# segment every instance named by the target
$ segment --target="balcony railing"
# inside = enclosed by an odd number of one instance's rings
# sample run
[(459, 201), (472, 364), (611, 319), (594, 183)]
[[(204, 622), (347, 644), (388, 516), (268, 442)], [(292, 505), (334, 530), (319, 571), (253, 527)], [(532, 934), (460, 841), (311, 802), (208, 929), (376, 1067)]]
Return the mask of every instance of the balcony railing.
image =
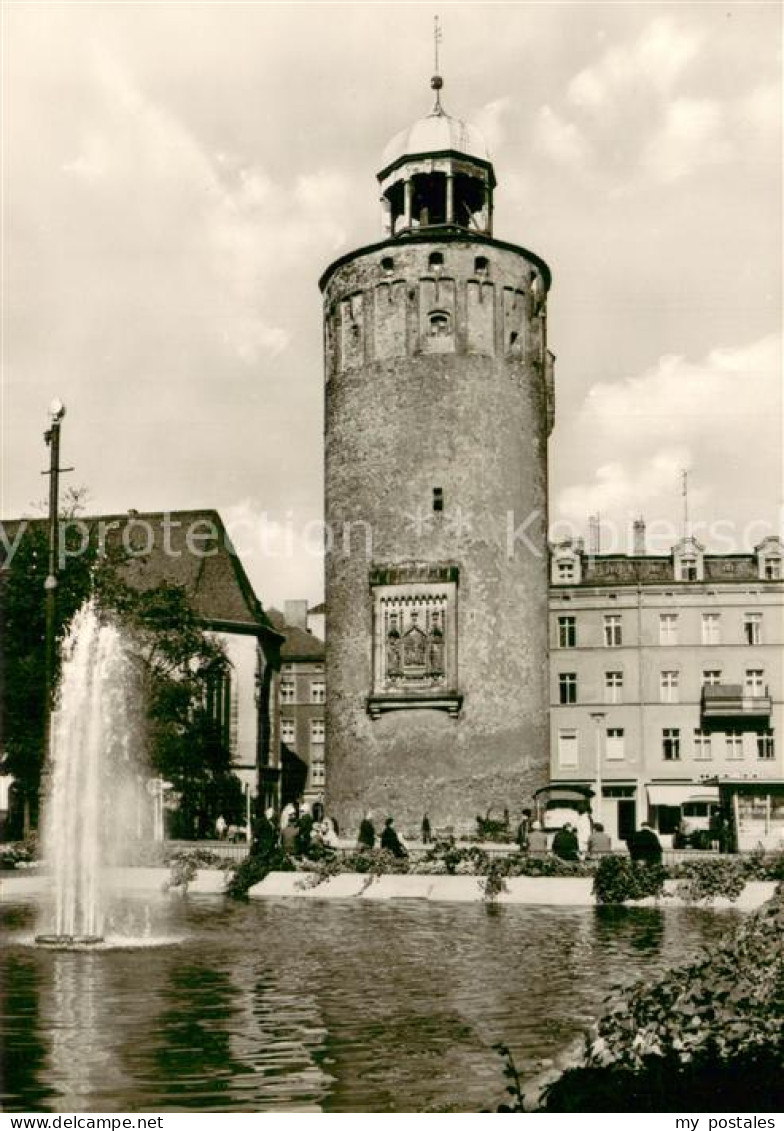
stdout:
[(751, 693), (740, 684), (714, 684), (702, 688), (701, 711), (703, 719), (734, 719), (739, 720), (764, 719), (770, 716), (772, 707), (771, 696), (767, 687), (758, 693)]

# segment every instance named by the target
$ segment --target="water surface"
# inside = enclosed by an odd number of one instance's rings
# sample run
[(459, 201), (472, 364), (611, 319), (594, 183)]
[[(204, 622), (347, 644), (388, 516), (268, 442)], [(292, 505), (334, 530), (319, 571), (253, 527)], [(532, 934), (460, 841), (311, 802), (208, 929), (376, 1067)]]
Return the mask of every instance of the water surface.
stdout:
[(156, 949), (55, 952), (37, 950), (26, 942), (35, 931), (35, 907), (13, 903), (1, 909), (6, 942), (0, 961), (3, 1008), (2, 1100), (5, 1111), (102, 1112), (241, 1111), (479, 1111), (501, 1101), (505, 1082), (494, 1042), (507, 1042), (525, 1078), (537, 1075), (544, 1060), (557, 1056), (593, 1022), (612, 987), (692, 957), (725, 929), (735, 914), (691, 909), (565, 909), (408, 902), (383, 903), (269, 901), (246, 904), (193, 897), (154, 902), (145, 912), (146, 931), (182, 942)]

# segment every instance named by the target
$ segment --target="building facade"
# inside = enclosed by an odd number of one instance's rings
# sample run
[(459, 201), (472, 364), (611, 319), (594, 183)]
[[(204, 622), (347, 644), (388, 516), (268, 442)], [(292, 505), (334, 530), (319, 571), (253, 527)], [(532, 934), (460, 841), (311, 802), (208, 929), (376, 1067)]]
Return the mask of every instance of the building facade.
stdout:
[(280, 805), (302, 799), (311, 804), (324, 801), (326, 778), (325, 747), (325, 713), (326, 695), (324, 642), (309, 629), (310, 617), (306, 601), (286, 601), (283, 615), (276, 610), (269, 610), (269, 618), (285, 639), (281, 648), (281, 671), (278, 692), (280, 755), (282, 772)]
[(759, 839), (773, 846), (784, 837), (784, 805), (780, 790), (766, 790), (766, 783), (784, 783), (783, 706), (784, 590), (782, 541), (766, 538), (752, 554), (711, 555), (693, 538), (684, 538), (669, 555), (586, 555), (580, 543), (562, 543), (551, 550), (550, 634), (551, 780), (559, 783), (578, 782), (595, 788), (594, 817), (603, 821), (616, 843), (647, 819), (666, 837), (674, 833), (682, 819), (720, 802), (719, 782), (746, 782), (768, 813), (767, 832)]
[(480, 132), (443, 112), (437, 75), (433, 112), (393, 139), (384, 154), (380, 181), (385, 233), (383, 241), (341, 257), (323, 275), (326, 388), (326, 517), (330, 540), (326, 560), (327, 802), (343, 828), (356, 828), (365, 809), (394, 814), (401, 828), (417, 829), (426, 810), (432, 821), (463, 831), (473, 828), (476, 814), (518, 805), (548, 779), (546, 510), (547, 441), (553, 418), (553, 358), (546, 343), (546, 301), (551, 272), (536, 254), (493, 237), (494, 170)]
[[(210, 693), (210, 708), (231, 755), (231, 769), (252, 799), (260, 794), (265, 805), (278, 805), (280, 782), (278, 710), (281, 635), (269, 620), (230, 542), (219, 514), (212, 510), (194, 510), (77, 517), (62, 521), (60, 531), (61, 545), (66, 535), (76, 547), (98, 546), (98, 554), (118, 554), (122, 562), (121, 573), (125, 582), (142, 591), (163, 584), (182, 587), (202, 627), (220, 641), (227, 660), (227, 669)], [(18, 538), (32, 537), (42, 524), (40, 520), (3, 522), (5, 545), (14, 547)], [(13, 782), (7, 779), (0, 781), (0, 801), (13, 808)], [(8, 558), (1, 565), (10, 569)]]

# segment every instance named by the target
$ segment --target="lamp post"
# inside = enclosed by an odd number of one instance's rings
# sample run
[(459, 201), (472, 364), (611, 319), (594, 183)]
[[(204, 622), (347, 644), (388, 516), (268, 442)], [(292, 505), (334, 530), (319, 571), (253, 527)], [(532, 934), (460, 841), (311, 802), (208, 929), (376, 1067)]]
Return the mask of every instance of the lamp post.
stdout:
[[(59, 463), (61, 426), (67, 410), (60, 400), (56, 398), (49, 405), (50, 427), (44, 434), (45, 441), (50, 450), (50, 469), (41, 473), (50, 476), (48, 510), (48, 567), (44, 585), (45, 607), (45, 662), (44, 721), (41, 766), (45, 766), (49, 750), (51, 729), (51, 718), (55, 665), (56, 629), (56, 615), (59, 555), (59, 474), (72, 468), (61, 468)], [(26, 798), (24, 815), (25, 835), (29, 832), (30, 821), (29, 802)]]
[(594, 823), (602, 822), (603, 811), (601, 761), (602, 749), (601, 744), (602, 724), (606, 716), (605, 712), (597, 711), (590, 714), (596, 725), (595, 754), (595, 784), (596, 794)]

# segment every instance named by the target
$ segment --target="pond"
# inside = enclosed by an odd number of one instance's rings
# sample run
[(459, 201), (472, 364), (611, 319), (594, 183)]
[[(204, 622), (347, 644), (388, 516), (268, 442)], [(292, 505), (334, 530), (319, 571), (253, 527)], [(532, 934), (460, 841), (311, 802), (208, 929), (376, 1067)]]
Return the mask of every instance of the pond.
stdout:
[(150, 932), (180, 941), (156, 948), (73, 952), (44, 951), (31, 946), (36, 910), (32, 904), (6, 904), (1, 911), (6, 942), (0, 960), (3, 1007), (2, 1102), (5, 1111), (94, 1112), (334, 1111), (341, 1112), (480, 1111), (502, 1100), (505, 1083), (494, 1042), (507, 1042), (525, 1079), (538, 1075), (544, 1062), (562, 1053), (595, 1019), (612, 987), (690, 958), (717, 937), (737, 914), (691, 909), (566, 909), (403, 902), (387, 903), (270, 901), (247, 904), (193, 897), (153, 902), (148, 911)]

